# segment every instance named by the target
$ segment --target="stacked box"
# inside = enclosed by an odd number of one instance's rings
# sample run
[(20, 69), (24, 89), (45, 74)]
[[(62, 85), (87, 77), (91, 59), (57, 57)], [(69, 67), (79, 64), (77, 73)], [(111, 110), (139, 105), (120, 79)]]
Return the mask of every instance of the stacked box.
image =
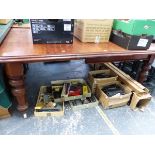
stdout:
[[(78, 99), (85, 99), (87, 97), (91, 97), (91, 91), (85, 80), (81, 79), (72, 79), (68, 80), (62, 80), (52, 81), (51, 83), (53, 88), (54, 87), (58, 86), (62, 87), (61, 86), (63, 87), (61, 93), (61, 97), (57, 99), (55, 99), (55, 102), (62, 101), (68, 101)], [(65, 93), (65, 85), (66, 83), (71, 84), (69, 83), (73, 83), (76, 82), (74, 83), (78, 82), (86, 86), (88, 90), (89, 91), (85, 94), (74, 96), (69, 96), (66, 94)]]
[(153, 35), (132, 35), (123, 33), (122, 31), (112, 30), (111, 37), (110, 36), (110, 41), (126, 49), (131, 50), (145, 50), (149, 49), (149, 48), (151, 44), (153, 39)]
[(155, 20), (114, 20), (113, 29), (113, 30), (111, 34), (110, 41), (111, 41), (120, 46), (129, 50), (145, 50), (149, 48), (152, 42), (153, 38), (153, 37), (155, 34)]
[(113, 29), (116, 30), (121, 31), (127, 34), (132, 35), (142, 35), (142, 34), (150, 36), (148, 35), (155, 35), (155, 20), (146, 20), (142, 19), (136, 20), (121, 20), (115, 19), (113, 25)]
[[(110, 69), (106, 69), (104, 70), (100, 70), (90, 71), (88, 74), (88, 81), (91, 87), (92, 93), (94, 93), (96, 88), (96, 85), (99, 84), (99, 85), (102, 84), (108, 83), (114, 81), (116, 81), (118, 76), (112, 71)], [(94, 75), (98, 75), (99, 74), (105, 74), (103, 75), (107, 76), (109, 77), (99, 78), (95, 78)]]
[(108, 42), (109, 40), (110, 35), (112, 27), (113, 21), (112, 19), (98, 20), (83, 19), (81, 20), (76, 20), (75, 23), (74, 32), (74, 36), (78, 38), (80, 41), (85, 42), (91, 42), (95, 43), (104, 42)]
[[(72, 79), (68, 80), (64, 80), (52, 81), (51, 84), (53, 85), (49, 86), (41, 86), (36, 106), (35, 107), (34, 115), (37, 116), (63, 116), (64, 114), (64, 102), (66, 101), (70, 101), (70, 104), (73, 110), (78, 110), (88, 108), (90, 108), (98, 105), (98, 101), (95, 96), (91, 96), (91, 91), (89, 87), (83, 79)], [(67, 89), (68, 90), (66, 94), (66, 88), (70, 88), (74, 86), (74, 87), (79, 86), (75, 84), (80, 84), (81, 90), (82, 88), (82, 92), (80, 92), (80, 95), (70, 96), (70, 89)], [(80, 104), (76, 105), (72, 102), (76, 102), (77, 104), (77, 101), (80, 101)], [(66, 87), (66, 84), (70, 84), (70, 87)], [(59, 109), (58, 111), (58, 108), (54, 106), (57, 105), (58, 105)], [(72, 91), (74, 90), (75, 91), (77, 89), (71, 89)], [(60, 104), (63, 107), (61, 108), (60, 109)]]

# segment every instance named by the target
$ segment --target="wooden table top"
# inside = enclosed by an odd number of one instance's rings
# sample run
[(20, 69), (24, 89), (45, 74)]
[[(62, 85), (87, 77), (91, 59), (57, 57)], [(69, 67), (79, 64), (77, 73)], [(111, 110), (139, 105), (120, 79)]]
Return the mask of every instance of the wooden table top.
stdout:
[(123, 56), (134, 55), (149, 55), (154, 54), (155, 56), (155, 44), (152, 44), (152, 45), (149, 50), (142, 50), (136, 51), (132, 50), (132, 51), (124, 49), (110, 42), (104, 43), (94, 44), (96, 43), (83, 43), (78, 40), (78, 39), (74, 38), (74, 40), (73, 44), (33, 44), (32, 39), (31, 29), (25, 28), (12, 28), (7, 36), (3, 42), (0, 46), (0, 62), (15, 62), (19, 61), (24, 62), (35, 61), (48, 60), (52, 60), (61, 59), (59, 60), (68, 59), (74, 59), (99, 57), (114, 56), (125, 55)]

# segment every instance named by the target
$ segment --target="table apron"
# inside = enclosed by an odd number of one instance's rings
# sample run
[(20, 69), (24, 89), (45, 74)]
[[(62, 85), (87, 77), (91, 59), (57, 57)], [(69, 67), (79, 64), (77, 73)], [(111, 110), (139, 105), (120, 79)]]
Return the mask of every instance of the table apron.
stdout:
[(128, 55), (125, 54), (124, 56), (123, 54), (119, 55), (108, 54), (106, 55), (75, 55), (53, 56), (49, 56), (35, 57), (21, 57), (15, 58), (17, 57), (12, 57), (4, 58), (3, 56), (2, 60), (0, 57), (0, 63), (14, 63), (18, 62), (22, 63), (37, 62), (42, 62), (57, 61), (74, 60), (85, 59), (87, 63), (88, 62), (96, 63), (101, 62), (109, 62), (118, 61), (135, 60), (147, 60), (149, 55), (153, 55), (151, 54), (133, 54), (135, 53)]

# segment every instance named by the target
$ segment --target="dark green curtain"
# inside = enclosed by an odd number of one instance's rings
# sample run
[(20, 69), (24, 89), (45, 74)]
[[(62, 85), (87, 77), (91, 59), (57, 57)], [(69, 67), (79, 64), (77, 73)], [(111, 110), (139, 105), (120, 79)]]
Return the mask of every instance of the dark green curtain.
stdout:
[(11, 105), (11, 103), (8, 95), (6, 90), (3, 76), (3, 69), (1, 64), (0, 67), (0, 106), (4, 108), (9, 108)]

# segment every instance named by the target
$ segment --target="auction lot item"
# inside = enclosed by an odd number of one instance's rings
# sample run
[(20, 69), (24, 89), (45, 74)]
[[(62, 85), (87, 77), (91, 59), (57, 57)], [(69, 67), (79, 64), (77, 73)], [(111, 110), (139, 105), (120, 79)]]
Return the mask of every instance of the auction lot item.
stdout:
[(98, 105), (99, 102), (98, 101), (94, 95), (90, 96), (92, 97), (87, 97), (86, 99), (82, 100), (80, 99), (69, 101), (70, 103), (70, 105), (73, 110), (74, 111), (75, 111), (88, 108), (92, 108)]
[(151, 45), (153, 39), (153, 35), (133, 35), (127, 34), (121, 31), (113, 30), (110, 37), (110, 41), (120, 46), (129, 50), (145, 50), (149, 49), (150, 45)]
[[(57, 98), (53, 101), (57, 102), (62, 101), (66, 101), (78, 99), (85, 99), (87, 97), (91, 97), (91, 91), (85, 80), (81, 79), (72, 79), (68, 80), (64, 80), (52, 81), (51, 83), (52, 85), (52, 89), (54, 87), (64, 87), (62, 88), (61, 88), (59, 96), (60, 98)], [(61, 94), (61, 97), (60, 96)]]
[(127, 105), (127, 104), (130, 100), (131, 95), (131, 91), (129, 87), (124, 84), (123, 84), (118, 81), (113, 81), (115, 82), (106, 83), (108, 84), (97, 85), (96, 90), (96, 95), (102, 105), (105, 109), (109, 108), (113, 108), (122, 106)]
[(33, 43), (42, 44), (40, 43), (53, 44), (60, 44), (64, 43), (65, 44), (69, 44), (73, 43), (73, 36), (74, 24), (74, 20), (72, 19), (31, 19), (30, 22), (31, 22), (31, 26), (33, 41)]
[(109, 40), (110, 35), (112, 27), (113, 21), (112, 19), (98, 20), (82, 19), (80, 20), (75, 20), (75, 24), (74, 33), (75, 37), (77, 37), (80, 41), (85, 42), (91, 42), (95, 43), (104, 42), (108, 42)]
[(54, 99), (51, 93), (50, 91), (49, 93), (49, 89), (52, 87), (45, 86), (41, 86), (39, 93), (39, 94), (36, 106), (35, 107), (34, 115), (37, 116), (44, 116), (42, 117), (49, 116), (63, 116), (64, 114), (64, 102), (54, 102)]
[(147, 19), (139, 19), (123, 20), (115, 19), (113, 24), (113, 28), (114, 30), (118, 30), (130, 35), (149, 35), (147, 36), (151, 35), (155, 35), (155, 20)]
[(145, 108), (149, 103), (152, 97), (150, 94), (149, 90), (138, 82), (130, 77), (130, 76), (119, 69), (111, 63), (104, 63), (104, 65), (113, 71), (118, 75), (118, 80), (122, 81), (124, 83), (131, 89), (133, 93), (130, 104), (131, 109), (133, 109), (133, 110), (137, 108), (141, 109), (140, 110)]
[(99, 84), (103, 84), (109, 82), (111, 82), (117, 80), (117, 76), (118, 77), (114, 72), (109, 69), (104, 69), (106, 70), (100, 70), (90, 71), (88, 74), (88, 81), (91, 87), (92, 93), (94, 93), (96, 88), (96, 85)]

